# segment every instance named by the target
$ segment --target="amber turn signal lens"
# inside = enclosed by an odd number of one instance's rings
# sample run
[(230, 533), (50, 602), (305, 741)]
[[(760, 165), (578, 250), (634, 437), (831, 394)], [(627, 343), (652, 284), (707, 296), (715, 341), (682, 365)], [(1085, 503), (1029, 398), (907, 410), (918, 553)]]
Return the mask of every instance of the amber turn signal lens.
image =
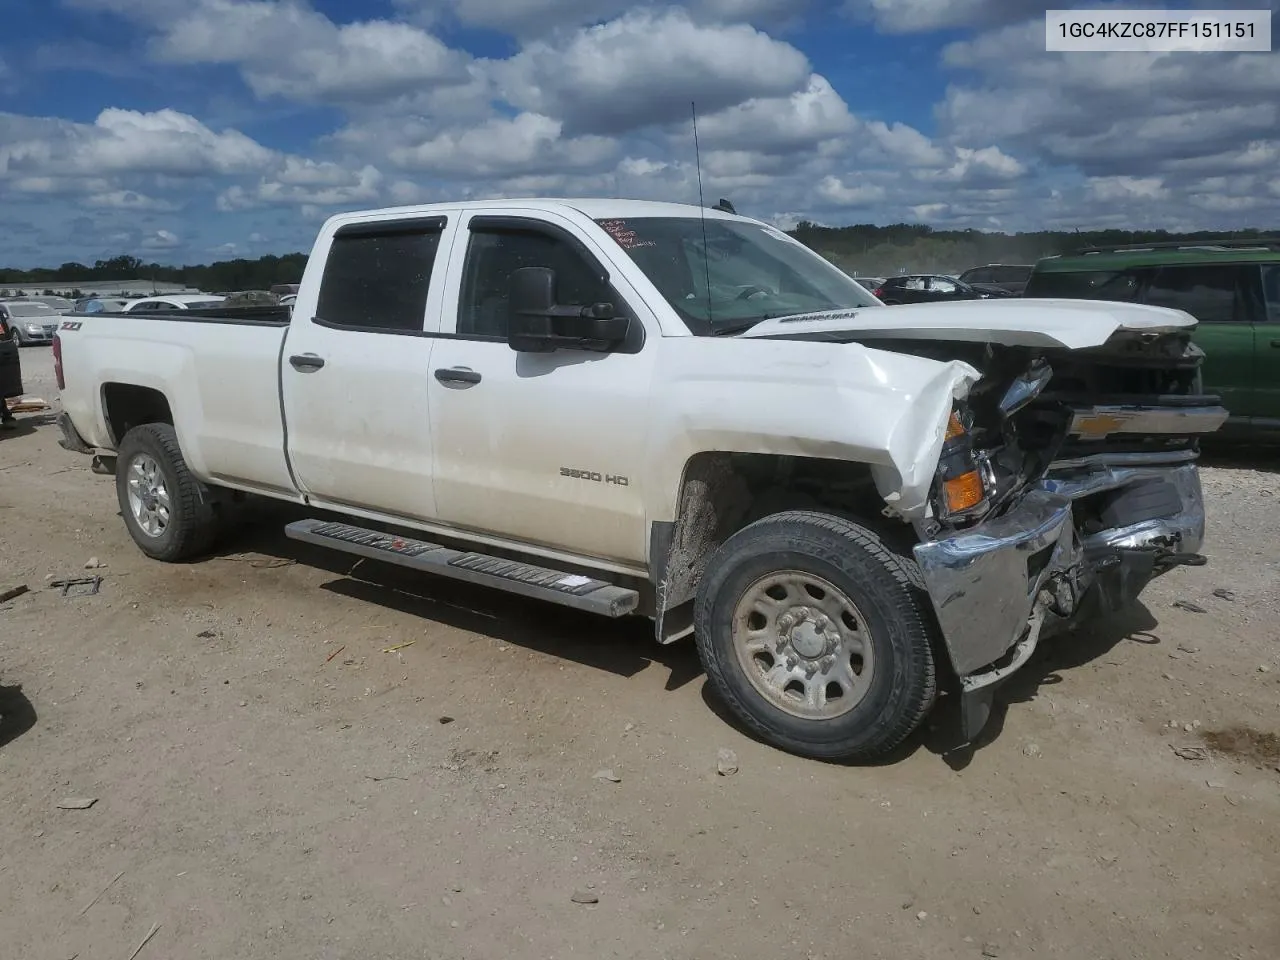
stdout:
[(967, 510), (981, 503), (984, 497), (984, 491), (982, 482), (979, 472), (975, 470), (943, 482), (949, 511), (955, 513)]
[(953, 412), (950, 417), (947, 429), (945, 435), (945, 440), (949, 441), (965, 434), (966, 430), (957, 413)]

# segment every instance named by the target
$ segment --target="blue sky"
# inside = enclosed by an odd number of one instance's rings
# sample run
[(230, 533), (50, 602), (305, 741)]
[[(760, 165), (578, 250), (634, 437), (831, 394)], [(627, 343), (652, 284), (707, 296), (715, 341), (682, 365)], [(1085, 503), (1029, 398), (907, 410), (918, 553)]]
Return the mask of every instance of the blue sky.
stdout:
[[(7, 0), (0, 49), (0, 265), (27, 266), (132, 254), (164, 262), (193, 262), (306, 248), (319, 221), (339, 209), (506, 195), (615, 195), (693, 201), (697, 194), (687, 104), (699, 102), (706, 191), (733, 199), (739, 210), (785, 225), (803, 217), (827, 223), (921, 221), (938, 226), (1006, 230), (1111, 226), (1280, 227), (1280, 58), (1275, 54), (1049, 54), (1044, 51), (1043, 10), (1071, 4), (1004, 0), (488, 0)], [(1201, 1), (1163, 6), (1277, 7), (1280, 0)]]

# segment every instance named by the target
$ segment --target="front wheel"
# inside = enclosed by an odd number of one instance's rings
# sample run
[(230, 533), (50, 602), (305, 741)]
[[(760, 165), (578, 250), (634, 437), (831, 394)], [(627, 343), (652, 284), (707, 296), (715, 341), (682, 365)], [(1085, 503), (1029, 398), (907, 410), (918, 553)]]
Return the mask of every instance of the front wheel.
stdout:
[(914, 731), (929, 710), (937, 694), (931, 616), (906, 559), (893, 554), (870, 530), (843, 519), (811, 511), (777, 513), (740, 530), (712, 556), (700, 586), (696, 607), (696, 635), (699, 652), (713, 691), (749, 729), (771, 744), (802, 756), (833, 760), (871, 760), (894, 749)]
[(137, 546), (149, 557), (168, 562), (177, 562), (198, 556), (209, 548), (215, 536), (217, 517), (207, 489), (192, 476), (182, 455), (174, 428), (166, 423), (150, 423), (130, 429), (119, 446), (116, 475), (118, 501), (127, 527)]

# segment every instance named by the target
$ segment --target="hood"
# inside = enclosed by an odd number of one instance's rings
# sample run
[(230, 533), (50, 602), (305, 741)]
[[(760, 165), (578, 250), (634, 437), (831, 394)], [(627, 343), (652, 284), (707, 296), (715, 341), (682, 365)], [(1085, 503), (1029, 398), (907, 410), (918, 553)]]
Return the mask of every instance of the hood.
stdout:
[(850, 341), (882, 339), (924, 339), (998, 343), (1009, 346), (1078, 349), (1103, 345), (1118, 331), (1132, 331), (1156, 334), (1191, 330), (1197, 323), (1194, 317), (1180, 310), (1118, 302), (1079, 300), (1051, 300), (1012, 298), (880, 307), (771, 319), (754, 326), (741, 337)]

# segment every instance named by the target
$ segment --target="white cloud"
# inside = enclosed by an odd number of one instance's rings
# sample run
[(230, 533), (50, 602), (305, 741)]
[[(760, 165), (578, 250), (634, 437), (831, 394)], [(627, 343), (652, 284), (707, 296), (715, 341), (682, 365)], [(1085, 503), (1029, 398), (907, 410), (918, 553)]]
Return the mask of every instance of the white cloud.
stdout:
[[(958, 28), (983, 26), (991, 23), (1042, 16), (1045, 10), (1058, 7), (1057, 2), (1040, 2), (1036, 0), (845, 0), (844, 11), (856, 19), (873, 22), (878, 29), (888, 33), (916, 33)], [(1130, 7), (1143, 6), (1143, 0), (1139, 0)]]
[(88, 197), (85, 202), (90, 207), (110, 209), (157, 212), (168, 212), (178, 209), (177, 204), (170, 201), (155, 198), (129, 190), (111, 190), (103, 193), (94, 194)]
[(304, 209), (375, 203), (379, 199), (382, 174), (374, 166), (368, 165), (358, 170), (346, 172), (341, 182), (331, 182), (325, 185), (286, 182), (278, 177), (265, 177), (252, 186), (235, 185), (220, 193), (216, 201), (217, 209), (226, 212), (249, 210), (272, 206), (296, 206)]
[(531, 113), (523, 113), (511, 119), (495, 118), (477, 126), (441, 132), (427, 140), (391, 150), (389, 156), (392, 162), (403, 168), (417, 170), (443, 177), (467, 176), (472, 177), (504, 176), (517, 172), (532, 173), (563, 168), (598, 167), (616, 153), (617, 145), (612, 139), (596, 136), (562, 138), (563, 123), (548, 117)]
[(1088, 181), (1087, 188), (1091, 199), (1106, 202), (1141, 200), (1158, 200), (1168, 197), (1168, 190), (1164, 187), (1162, 179), (1158, 177), (1141, 178), (1125, 176), (1093, 178)]
[[(605, 22), (630, 9), (659, 8), (671, 5), (670, 0), (395, 0), (396, 7), (430, 27), (449, 17), (465, 25), (492, 29), (522, 37), (543, 36), (561, 29)], [(808, 6), (808, 0), (693, 0), (685, 5), (691, 17), (704, 22), (737, 23), (774, 23), (802, 15)]]
[(172, 250), (183, 245), (179, 236), (167, 229), (160, 229), (143, 238), (141, 245), (143, 249), (155, 251), (166, 250)]
[(172, 65), (216, 63), (238, 66), (251, 89), (261, 97), (278, 96), (306, 102), (367, 103), (406, 94), (419, 94), (434, 86), (467, 83), (470, 55), (452, 49), (425, 30), (403, 22), (372, 20), (339, 25), (301, 0), (187, 0), (182, 3), (157, 0), (134, 4), (131, 0), (76, 0), (80, 5), (111, 9), (157, 31), (152, 48), (157, 59)]
[(912, 167), (936, 167), (944, 165), (948, 160), (948, 154), (930, 139), (911, 126), (901, 123), (886, 124), (880, 121), (875, 121), (867, 125), (867, 130), (873, 143), (877, 145), (891, 161), (902, 163)]
[(787, 97), (751, 99), (701, 119), (698, 124), (701, 142), (713, 147), (744, 149), (772, 153), (805, 149), (823, 141), (845, 136), (853, 132), (857, 124), (846, 103), (823, 76), (810, 75), (806, 86)]
[(884, 200), (887, 192), (882, 186), (875, 184), (861, 184), (854, 186), (847, 185), (840, 177), (829, 175), (818, 184), (818, 195), (835, 207), (849, 207), (866, 206)]
[(691, 100), (696, 100), (701, 112), (710, 114), (758, 97), (785, 97), (805, 87), (811, 75), (808, 60), (799, 50), (747, 25), (717, 26), (696, 23), (686, 12), (674, 8), (663, 12), (634, 11), (608, 23), (580, 30), (562, 42), (532, 41), (510, 60), (494, 64), (494, 75), (504, 100), (531, 112), (564, 119), (568, 133), (617, 133), (650, 125), (688, 121)]
[(42, 175), (66, 177), (106, 176), (147, 173), (183, 177), (237, 174), (264, 168), (276, 154), (235, 130), (216, 132), (189, 115), (167, 109), (149, 113), (112, 108), (102, 111), (92, 125), (78, 124), (53, 118), (33, 118), (0, 113), (0, 176), (38, 170)]

